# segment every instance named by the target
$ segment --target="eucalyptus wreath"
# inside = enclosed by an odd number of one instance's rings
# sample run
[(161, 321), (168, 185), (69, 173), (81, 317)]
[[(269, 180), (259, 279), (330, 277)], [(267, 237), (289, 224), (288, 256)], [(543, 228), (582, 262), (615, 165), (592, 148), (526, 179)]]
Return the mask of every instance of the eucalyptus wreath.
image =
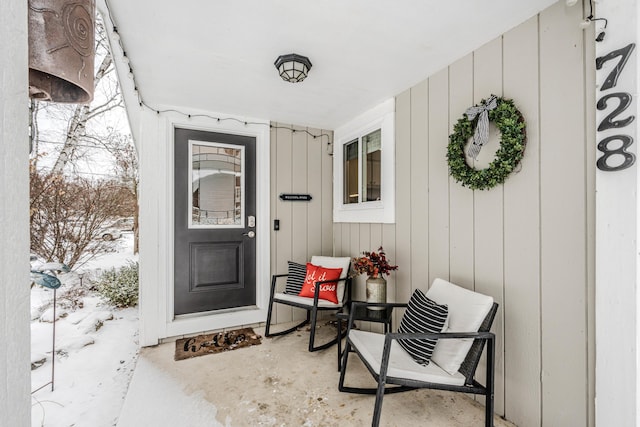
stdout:
[[(465, 146), (474, 133), (480, 114), (471, 121), (466, 114), (461, 117), (454, 126), (454, 131), (449, 137), (449, 142), (447, 150), (447, 158), (450, 175), (458, 182), (465, 186), (475, 190), (483, 190), (492, 188), (504, 182), (509, 174), (514, 170), (523, 157), (526, 143), (526, 125), (523, 116), (515, 106), (512, 100), (496, 97), (496, 108), (488, 110), (488, 122), (493, 122), (501, 134), (500, 146), (496, 153), (495, 158), (486, 169), (477, 170), (467, 163), (464, 150)], [(485, 107), (488, 101), (483, 99), (478, 107)]]

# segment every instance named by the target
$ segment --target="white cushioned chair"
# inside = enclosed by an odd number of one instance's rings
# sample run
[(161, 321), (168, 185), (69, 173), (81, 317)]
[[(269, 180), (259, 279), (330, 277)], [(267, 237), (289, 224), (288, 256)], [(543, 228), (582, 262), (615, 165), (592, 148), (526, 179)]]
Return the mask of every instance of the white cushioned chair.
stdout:
[[(341, 366), (339, 390), (347, 393), (376, 394), (372, 426), (379, 426), (384, 393), (400, 392), (421, 388), (428, 388), (483, 395), (486, 397), (485, 426), (493, 427), (495, 336), (489, 331), (498, 307), (491, 297), (468, 290), (441, 279), (436, 279), (426, 295), (431, 301), (448, 307), (448, 319), (441, 332), (390, 333), (382, 334), (352, 329), (354, 318), (349, 318), (346, 345)], [(345, 386), (345, 377), (348, 366), (348, 357), (353, 351), (357, 354), (379, 385), (375, 388), (358, 388)], [(437, 340), (430, 360), (426, 366), (417, 362), (405, 349), (407, 345), (399, 345), (400, 338), (404, 343), (419, 340)], [(475, 379), (475, 373), (486, 342), (487, 347), (486, 374), (484, 385)], [(409, 307), (409, 304), (391, 303), (376, 306)], [(367, 303), (354, 302), (353, 306)]]
[[(351, 257), (343, 257), (313, 256), (310, 261), (311, 264), (327, 268), (342, 268), (336, 291), (338, 302), (336, 303), (319, 298), (320, 284), (335, 282), (335, 280), (329, 281), (320, 281), (316, 282), (314, 298), (299, 296), (295, 294), (277, 291), (279, 279), (289, 276), (289, 274), (277, 274), (272, 276), (269, 305), (265, 329), (265, 336), (270, 337), (288, 334), (307, 324), (310, 326), (309, 352), (325, 349), (337, 343), (338, 339), (342, 339), (343, 335), (339, 334), (329, 342), (315, 346), (315, 340), (317, 316), (319, 311), (332, 310), (338, 310), (351, 302), (351, 279), (348, 274), (351, 264)], [(282, 304), (306, 310), (306, 319), (292, 327), (278, 332), (272, 332), (272, 312), (275, 304)]]

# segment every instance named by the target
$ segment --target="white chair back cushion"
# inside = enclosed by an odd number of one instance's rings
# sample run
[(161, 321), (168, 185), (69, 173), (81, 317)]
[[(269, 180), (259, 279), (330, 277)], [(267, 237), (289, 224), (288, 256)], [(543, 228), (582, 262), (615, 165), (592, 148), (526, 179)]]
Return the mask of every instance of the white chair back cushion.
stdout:
[[(477, 332), (493, 304), (493, 298), (461, 287), (437, 277), (426, 294), (429, 298), (441, 305), (446, 303), (449, 312), (448, 327), (444, 332)], [(453, 375), (458, 371), (473, 343), (473, 339), (440, 339), (436, 345), (431, 360), (438, 364), (444, 370)]]
[[(318, 266), (329, 268), (342, 268), (342, 272), (340, 276), (341, 279), (346, 278), (350, 267), (351, 261), (351, 257), (339, 257), (317, 256), (312, 256), (311, 260), (311, 264)], [(338, 298), (338, 303), (341, 304), (343, 303), (345, 291), (345, 281), (339, 281), (338, 284), (336, 293)]]

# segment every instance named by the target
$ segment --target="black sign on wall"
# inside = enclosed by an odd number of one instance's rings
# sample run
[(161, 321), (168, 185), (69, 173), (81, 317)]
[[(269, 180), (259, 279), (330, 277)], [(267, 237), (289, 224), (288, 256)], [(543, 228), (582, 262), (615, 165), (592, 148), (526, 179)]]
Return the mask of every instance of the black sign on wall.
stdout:
[(312, 200), (312, 196), (309, 194), (282, 194), (279, 196), (282, 201), (308, 201)]

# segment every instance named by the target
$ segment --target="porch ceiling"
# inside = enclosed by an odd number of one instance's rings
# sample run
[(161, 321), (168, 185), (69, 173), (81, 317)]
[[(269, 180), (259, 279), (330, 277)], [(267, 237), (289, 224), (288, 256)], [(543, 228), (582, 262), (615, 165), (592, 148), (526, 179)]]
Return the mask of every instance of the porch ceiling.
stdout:
[[(207, 1), (178, 2), (170, 0), (107, 0), (112, 15), (134, 72), (139, 91), (145, 102), (155, 108), (174, 106), (187, 112), (203, 110), (329, 129), (333, 129), (380, 102), (399, 93), (551, 5), (557, 0), (353, 0), (293, 1), (271, 0)], [(295, 84), (287, 83), (281, 80), (273, 64), (278, 55), (298, 53), (309, 57), (313, 66), (306, 81)], [(121, 59), (121, 52), (115, 51), (115, 59)]]

